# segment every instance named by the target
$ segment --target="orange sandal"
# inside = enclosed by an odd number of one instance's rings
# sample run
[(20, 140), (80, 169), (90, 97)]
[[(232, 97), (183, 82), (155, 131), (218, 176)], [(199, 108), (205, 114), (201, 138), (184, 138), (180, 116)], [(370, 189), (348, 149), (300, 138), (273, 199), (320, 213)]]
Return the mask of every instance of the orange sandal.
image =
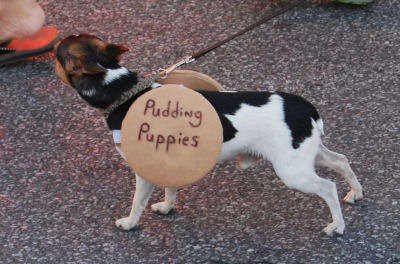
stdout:
[(55, 43), (59, 41), (58, 32), (57, 28), (49, 27), (44, 27), (34, 34), (28, 37), (19, 39), (15, 39), (5, 43), (0, 44), (0, 66), (12, 63), (45, 53), (46, 53), (52, 50), (55, 44)]

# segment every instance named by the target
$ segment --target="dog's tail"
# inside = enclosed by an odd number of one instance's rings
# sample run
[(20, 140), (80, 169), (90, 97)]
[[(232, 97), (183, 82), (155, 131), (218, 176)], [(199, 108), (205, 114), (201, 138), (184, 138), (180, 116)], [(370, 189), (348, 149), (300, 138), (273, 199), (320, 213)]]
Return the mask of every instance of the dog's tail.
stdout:
[(320, 118), (315, 121), (316, 126), (323, 137), (325, 135), (323, 127), (323, 120)]

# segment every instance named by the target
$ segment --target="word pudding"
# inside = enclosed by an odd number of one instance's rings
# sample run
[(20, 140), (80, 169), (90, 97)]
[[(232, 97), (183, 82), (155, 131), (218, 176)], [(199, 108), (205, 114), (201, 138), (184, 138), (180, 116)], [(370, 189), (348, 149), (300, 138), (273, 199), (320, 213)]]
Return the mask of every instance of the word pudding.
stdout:
[[(168, 153), (172, 145), (196, 148), (199, 144), (200, 136), (195, 133), (197, 128), (201, 127), (203, 118), (202, 111), (198, 110), (186, 109), (180, 105), (179, 101), (174, 101), (169, 100), (166, 104), (160, 106), (155, 99), (148, 99), (144, 105), (143, 116), (149, 117), (149, 122), (144, 122), (139, 126), (138, 137), (137, 136), (138, 141), (144, 141), (153, 143), (156, 150), (163, 148)], [(160, 131), (167, 131), (165, 132), (153, 132), (155, 130)]]

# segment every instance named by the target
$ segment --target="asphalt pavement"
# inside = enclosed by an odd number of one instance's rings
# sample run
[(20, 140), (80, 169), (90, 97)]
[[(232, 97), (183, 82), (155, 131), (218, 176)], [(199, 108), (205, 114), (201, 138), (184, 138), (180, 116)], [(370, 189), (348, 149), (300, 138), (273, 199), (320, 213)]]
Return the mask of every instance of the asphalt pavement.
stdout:
[[(237, 38), (184, 68), (206, 73), (221, 83), (226, 90), (276, 90), (299, 94), (315, 104), (324, 120), (326, 135), (323, 140), (328, 147), (347, 156), (365, 191), (365, 198), (355, 205), (341, 204), (347, 229), (341, 237), (327, 237), (321, 231), (330, 220), (328, 208), (320, 198), (288, 189), (276, 176), (268, 162), (262, 162), (244, 171), (236, 170), (234, 162), (219, 165), (201, 181), (180, 191), (176, 208), (172, 214), (164, 216), (153, 213), (147, 208), (137, 229), (129, 232), (118, 230), (114, 224), (115, 220), (128, 214), (135, 186), (135, 179), (129, 167), (114, 149), (111, 135), (102, 119), (101, 113), (90, 107), (69, 87), (63, 84), (54, 73), (54, 58), (52, 53), (0, 68), (0, 263), (271, 263), (400, 263), (400, 211), (399, 134), (400, 112), (400, 0), (382, 0), (365, 7), (344, 5), (308, 5), (300, 6)], [(266, 0), (243, 1), (237, 0), (203, 1), (191, 0), (140, 0), (58, 1), (39, 0), (47, 16), (46, 25), (57, 27), (62, 36), (79, 33), (91, 33), (111, 42), (125, 45), (131, 49), (123, 58), (122, 64), (132, 70), (147, 73), (169, 65), (186, 56), (238, 31), (277, 9)], [(342, 178), (330, 171), (318, 169), (319, 175), (336, 181), (341, 199), (349, 188)], [(149, 203), (163, 200), (163, 191), (157, 188)]]

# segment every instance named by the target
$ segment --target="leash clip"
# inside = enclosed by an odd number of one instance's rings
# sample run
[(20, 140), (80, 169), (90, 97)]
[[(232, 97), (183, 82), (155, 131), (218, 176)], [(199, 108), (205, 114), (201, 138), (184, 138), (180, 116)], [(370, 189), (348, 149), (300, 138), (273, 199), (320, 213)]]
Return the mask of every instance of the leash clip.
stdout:
[(195, 61), (195, 59), (191, 56), (186, 56), (185, 58), (176, 63), (172, 65), (166, 69), (160, 69), (160, 75), (163, 78), (167, 77), (171, 72), (180, 67), (183, 65), (188, 64)]

